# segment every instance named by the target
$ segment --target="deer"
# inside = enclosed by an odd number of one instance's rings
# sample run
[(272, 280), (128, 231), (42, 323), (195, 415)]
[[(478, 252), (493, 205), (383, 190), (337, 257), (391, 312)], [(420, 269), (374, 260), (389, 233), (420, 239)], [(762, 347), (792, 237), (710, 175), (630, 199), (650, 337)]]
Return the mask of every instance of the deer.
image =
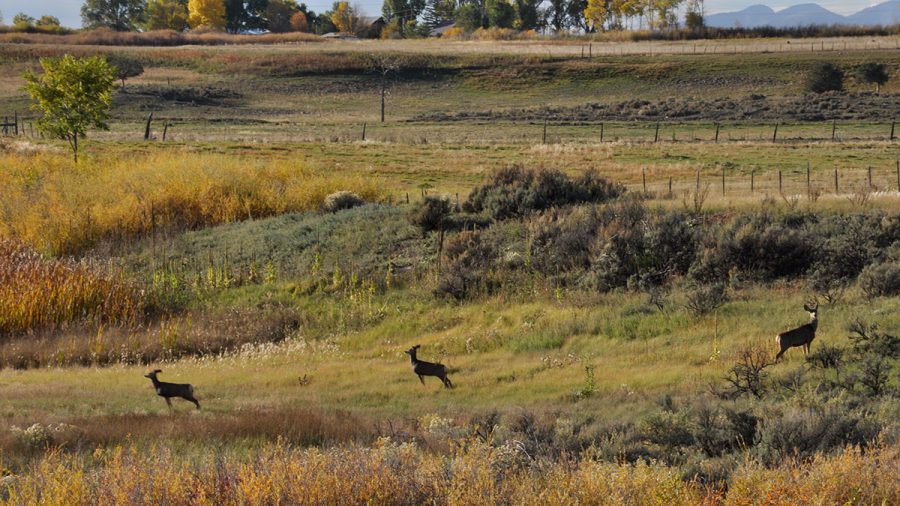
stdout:
[(810, 322), (794, 329), (777, 334), (775, 339), (780, 348), (775, 358), (776, 362), (780, 360), (782, 356), (789, 348), (802, 346), (806, 355), (808, 355), (811, 343), (815, 337), (818, 322), (817, 318), (818, 302), (814, 301), (815, 305), (811, 306), (807, 303), (804, 304), (804, 310), (808, 312), (811, 318)]
[(433, 376), (438, 377), (442, 381), (445, 388), (454, 388), (451, 382), (447, 375), (447, 368), (441, 364), (417, 360), (417, 350), (421, 345), (415, 345), (405, 352), (410, 356), (414, 374), (418, 375), (421, 383), (425, 386), (424, 376)]
[(197, 409), (201, 409), (198, 401), (194, 396), (194, 390), (192, 384), (181, 384), (164, 382), (158, 381), (157, 374), (163, 372), (159, 368), (145, 375), (145, 377), (151, 380), (157, 394), (165, 399), (170, 410), (172, 409), (172, 404), (170, 399), (173, 397), (180, 397), (195, 404)]

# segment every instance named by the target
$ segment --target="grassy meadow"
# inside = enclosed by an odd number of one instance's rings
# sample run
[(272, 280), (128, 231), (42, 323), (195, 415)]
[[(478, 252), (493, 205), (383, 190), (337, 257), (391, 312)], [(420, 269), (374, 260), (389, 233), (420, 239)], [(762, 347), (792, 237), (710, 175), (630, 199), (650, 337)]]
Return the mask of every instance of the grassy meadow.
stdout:
[[(0, 42), (0, 116), (20, 112), (22, 135), (0, 138), (0, 501), (11, 504), (423, 504), (891, 504), (899, 501), (900, 438), (900, 148), (890, 132), (900, 87), (897, 37), (882, 37), (876, 49), (827, 38), (809, 49), (787, 50), (787, 41), (728, 42), (747, 54), (696, 54), (689, 42), (628, 43), (619, 55), (610, 43), (595, 43), (592, 58), (580, 57), (581, 42), (333, 42), (159, 47)], [(145, 71), (116, 91), (110, 131), (90, 132), (76, 164), (63, 143), (32, 134), (20, 73), (36, 67), (39, 55), (117, 53), (141, 60)], [(820, 99), (802, 93), (803, 74), (820, 60), (844, 67), (848, 92)], [(795, 347), (775, 364), (776, 334), (810, 321), (802, 306), (816, 299), (819, 323), (809, 358)], [(193, 384), (202, 410), (176, 398), (170, 411), (142, 375), (159, 367), (161, 380)], [(420, 358), (447, 365), (454, 389), (429, 376), (421, 386), (404, 351), (418, 343)], [(369, 68), (377, 57), (395, 58), (401, 69), (389, 78), (386, 122), (379, 122), (379, 83)], [(852, 71), (868, 60), (886, 63), (893, 77), (877, 96)], [(145, 120), (152, 111), (151, 139), (143, 141)], [(690, 119), (663, 117), (676, 109)]]

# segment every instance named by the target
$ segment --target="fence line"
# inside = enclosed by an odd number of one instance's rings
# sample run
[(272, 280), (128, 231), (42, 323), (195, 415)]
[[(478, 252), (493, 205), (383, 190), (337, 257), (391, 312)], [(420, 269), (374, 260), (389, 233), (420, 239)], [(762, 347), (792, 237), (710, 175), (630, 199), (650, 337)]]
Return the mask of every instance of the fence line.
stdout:
[(643, 193), (658, 198), (670, 198), (675, 199), (700, 193), (705, 197), (722, 197), (727, 198), (757, 196), (781, 197), (793, 205), (800, 200), (814, 201), (826, 195), (844, 197), (864, 203), (873, 195), (884, 194), (900, 195), (900, 159), (891, 167), (868, 167), (864, 169), (836, 169), (832, 171), (813, 171), (810, 167), (789, 172), (774, 169), (763, 172), (751, 170), (750, 174), (730, 174), (723, 168), (716, 172), (698, 172), (691, 176), (675, 177), (663, 174), (655, 178), (646, 171), (642, 168), (639, 181), (630, 180), (624, 184), (630, 191)]

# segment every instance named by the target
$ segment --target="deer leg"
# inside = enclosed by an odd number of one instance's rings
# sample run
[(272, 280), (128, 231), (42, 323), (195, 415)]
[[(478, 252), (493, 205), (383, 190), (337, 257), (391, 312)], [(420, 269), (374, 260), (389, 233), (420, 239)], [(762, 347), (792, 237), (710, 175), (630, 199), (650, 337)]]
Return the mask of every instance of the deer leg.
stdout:
[(808, 343), (803, 345), (805, 355), (808, 355), (809, 353), (810, 348), (810, 344)]
[(423, 375), (418, 375), (419, 378), (421, 383), (423, 384), (421, 385), (425, 385), (424, 379)]
[(453, 386), (451, 382), (447, 376), (446, 375), (441, 378), (446, 388), (453, 388)]
[(165, 401), (166, 401), (170, 411), (172, 410), (172, 406), (170, 398), (166, 397), (164, 397)]
[(199, 410), (200, 409), (200, 405), (197, 399), (192, 396), (187, 396), (183, 398), (195, 404), (197, 409)]
[(775, 360), (777, 362), (779, 362), (782, 356), (785, 352), (788, 349), (786, 348), (782, 349), (781, 349), (779, 353), (776, 355)]

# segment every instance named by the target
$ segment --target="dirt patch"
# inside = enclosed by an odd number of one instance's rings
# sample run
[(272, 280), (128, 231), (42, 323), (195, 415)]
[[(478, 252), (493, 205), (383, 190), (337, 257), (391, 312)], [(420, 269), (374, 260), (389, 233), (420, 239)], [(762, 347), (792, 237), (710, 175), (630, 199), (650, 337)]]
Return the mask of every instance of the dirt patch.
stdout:
[(704, 120), (727, 121), (760, 120), (806, 121), (891, 119), (900, 113), (900, 94), (849, 93), (824, 93), (778, 97), (771, 97), (755, 94), (739, 98), (723, 98), (707, 100), (691, 97), (652, 101), (636, 99), (609, 104), (601, 103), (592, 103), (571, 107), (544, 107), (483, 111), (467, 111), (456, 113), (434, 112), (416, 116), (411, 121), (464, 121), (471, 120), (486, 121), (490, 120), (576, 122), (609, 121)]
[(126, 100), (130, 101), (143, 99), (148, 100), (170, 102), (174, 104), (183, 105), (211, 106), (228, 105), (234, 100), (243, 97), (240, 93), (227, 89), (209, 86), (202, 87), (154, 86), (141, 85), (143, 86), (132, 86), (120, 89), (119, 94)]

